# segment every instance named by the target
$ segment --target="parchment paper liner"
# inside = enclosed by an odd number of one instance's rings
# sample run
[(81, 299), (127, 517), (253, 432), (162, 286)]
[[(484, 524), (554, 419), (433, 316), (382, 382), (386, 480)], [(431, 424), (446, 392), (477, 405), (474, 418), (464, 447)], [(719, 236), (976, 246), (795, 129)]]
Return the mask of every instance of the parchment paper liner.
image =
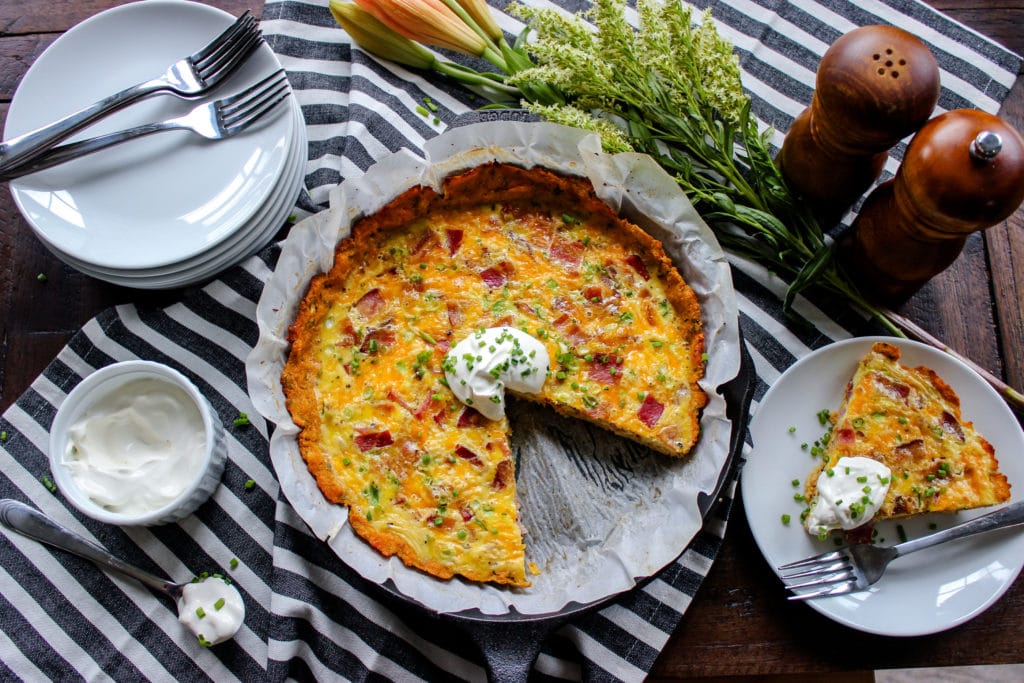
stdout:
[[(439, 612), (456, 612), (475, 608), (486, 614), (505, 614), (512, 607), (521, 614), (553, 613), (571, 602), (585, 604), (627, 590), (678, 557), (703, 524), (697, 506), (698, 492), (711, 490), (727, 458), (731, 425), (715, 387), (736, 376), (740, 363), (737, 308), (729, 268), (718, 242), (675, 182), (649, 156), (636, 154), (605, 155), (595, 135), (550, 123), (485, 122), (454, 129), (426, 143), (424, 159), (404, 149), (372, 166), (363, 176), (346, 180), (331, 191), (329, 208), (293, 226), (256, 309), (260, 336), (247, 361), (248, 388), (256, 409), (277, 426), (269, 443), (272, 461), (284, 494), (311, 530), (362, 576), (380, 584), (390, 578), (401, 593)], [(589, 177), (602, 200), (659, 239), (701, 301), (709, 360), (703, 385), (710, 399), (702, 417), (702, 434), (698, 445), (687, 459), (671, 459), (583, 422), (564, 418), (527, 402), (511, 399), (509, 408), (523, 526), (526, 530), (527, 556), (541, 570), (527, 589), (508, 589), (456, 580), (443, 581), (404, 566), (397, 558), (385, 558), (354, 534), (347, 524), (347, 509), (326, 502), (298, 452), (295, 427), (286, 409), (279, 378), (287, 354), (286, 333), (312, 276), (332, 267), (334, 247), (359, 217), (373, 213), (406, 189), (421, 183), (439, 189), (445, 176), (494, 160)]]

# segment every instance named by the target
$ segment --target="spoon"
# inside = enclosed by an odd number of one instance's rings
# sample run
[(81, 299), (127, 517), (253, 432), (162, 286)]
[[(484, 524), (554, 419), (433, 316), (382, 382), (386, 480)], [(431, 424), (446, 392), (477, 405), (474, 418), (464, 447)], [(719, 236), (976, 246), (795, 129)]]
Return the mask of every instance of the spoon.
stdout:
[(34, 540), (56, 547), (138, 580), (145, 585), (166, 595), (178, 603), (182, 596), (185, 583), (176, 583), (147, 572), (127, 563), (108, 552), (107, 550), (64, 527), (32, 507), (13, 499), (2, 499), (0, 503), (0, 522), (6, 527)]

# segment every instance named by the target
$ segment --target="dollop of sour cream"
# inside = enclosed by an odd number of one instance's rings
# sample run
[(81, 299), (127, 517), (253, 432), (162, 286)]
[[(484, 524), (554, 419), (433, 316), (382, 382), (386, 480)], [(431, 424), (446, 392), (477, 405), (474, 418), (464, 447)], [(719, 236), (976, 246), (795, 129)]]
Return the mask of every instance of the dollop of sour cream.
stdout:
[(196, 477), (204, 459), (206, 438), (202, 415), (194, 402), (183, 389), (163, 381), (148, 378), (130, 381), (91, 405), (71, 427), (64, 463), (77, 487), (96, 504), (110, 511), (128, 514), (143, 514), (161, 509), (176, 499)]
[(238, 590), (232, 585), (218, 577), (210, 577), (203, 580), (187, 584), (183, 588), (183, 593), (178, 602), (179, 621), (190, 629), (203, 646), (215, 645), (230, 639), (236, 634), (244, 621), (245, 611), (244, 603)]
[(891, 479), (891, 473), (888, 467), (874, 459), (862, 456), (842, 457), (837, 463), (821, 472), (817, 482), (817, 495), (804, 521), (806, 529), (810, 534), (823, 537), (832, 529), (852, 529), (860, 526), (872, 519), (887, 494)]
[(443, 366), (448, 385), (458, 399), (491, 420), (503, 418), (505, 411), (505, 389), (526, 393), (538, 393), (543, 386), (550, 364), (548, 352), (544, 345), (531, 335), (511, 327), (497, 327), (479, 330), (456, 344), (446, 355)]

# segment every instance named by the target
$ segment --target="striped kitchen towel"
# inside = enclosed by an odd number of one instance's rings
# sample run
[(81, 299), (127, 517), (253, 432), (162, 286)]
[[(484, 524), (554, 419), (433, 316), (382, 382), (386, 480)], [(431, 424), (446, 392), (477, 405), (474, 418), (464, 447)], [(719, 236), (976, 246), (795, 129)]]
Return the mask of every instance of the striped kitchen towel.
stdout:
[[(388, 679), (392, 680), (483, 679), (484, 660), (461, 629), (435, 619), (358, 576), (311, 534), (280, 492), (268, 454), (269, 425), (257, 418), (246, 392), (245, 360), (256, 339), (255, 306), (279, 252), (273, 245), (202, 288), (183, 292), (180, 302), (159, 309), (127, 305), (105, 311), (87, 324), (0, 421), (0, 496), (24, 500), (142, 568), (180, 580), (205, 571), (226, 573), (243, 594), (247, 609), (246, 623), (234, 641), (204, 650), (177, 622), (174, 604), (130, 580), (107, 574), (83, 561), (12, 534), (0, 533), (0, 677), (6, 679), (187, 680)], [(206, 394), (228, 428), (229, 458), (222, 485), (197, 513), (179, 523), (150, 528), (113, 528), (84, 518), (48, 487), (47, 437), (56, 408), (79, 381), (99, 366), (132, 358), (154, 359), (183, 371)], [(355, 48), (330, 16), (326, 0), (278, 0), (265, 3), (262, 29), (288, 72), (308, 126), (309, 156), (299, 209), (313, 213), (326, 206), (329, 189), (400, 148), (421, 149), (424, 142), (465, 118), (480, 102), (452, 83), (379, 61)], [(781, 132), (810, 101), (818, 59), (835, 38), (856, 26), (891, 22), (912, 31), (928, 43), (942, 68), (941, 109), (971, 106), (995, 113), (1021, 67), (1018, 57), (914, 0), (822, 0), (701, 2), (697, 6), (710, 6), (724, 36), (735, 43), (758, 117)], [(597, 611), (564, 624), (543, 642), (532, 674), (536, 679), (640, 680), (648, 672), (697, 593), (718, 552), (730, 512), (734, 481), (688, 550), (650, 581)], [(793, 361), (832, 341), (876, 331), (860, 314), (824, 301), (800, 297), (791, 316), (781, 310), (785, 283), (756, 265), (736, 260), (733, 269), (743, 331), (757, 372), (755, 402)], [(523, 28), (498, 4), (500, 24), (511, 35)], [(574, 12), (587, 6), (580, 0), (548, 2)], [(426, 118), (418, 110), (426, 97), (439, 107)], [(904, 148), (894, 148), (887, 170), (894, 171)], [(232, 426), (243, 411), (253, 418), (250, 425)]]

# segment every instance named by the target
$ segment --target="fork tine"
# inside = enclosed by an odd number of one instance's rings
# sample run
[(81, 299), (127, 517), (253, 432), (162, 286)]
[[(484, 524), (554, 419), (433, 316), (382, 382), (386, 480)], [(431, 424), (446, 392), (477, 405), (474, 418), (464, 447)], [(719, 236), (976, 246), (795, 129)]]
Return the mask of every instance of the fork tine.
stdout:
[(248, 17), (246, 22), (239, 24), (233, 28), (227, 38), (208, 53), (199, 59), (194, 59), (193, 63), (198, 70), (205, 71), (223, 60), (225, 56), (233, 52), (237, 46), (254, 35), (261, 34), (258, 24), (252, 17)]
[(260, 119), (273, 110), (289, 96), (290, 90), (284, 70), (280, 70), (235, 96), (218, 102), (218, 113), (229, 135), (240, 132)]
[(289, 93), (287, 90), (281, 90), (275, 99), (263, 103), (262, 108), (256, 111), (251, 111), (248, 117), (239, 121), (227, 129), (228, 135), (233, 135), (243, 131), (273, 111), (282, 103), (287, 100)]
[(777, 569), (780, 571), (802, 567), (835, 560), (842, 559), (846, 555), (841, 551), (837, 550), (827, 552), (800, 560), (781, 565)]
[(262, 34), (257, 28), (253, 31), (235, 40), (220, 53), (213, 56), (203, 64), (197, 67), (200, 77), (210, 86), (229, 75), (248, 58), (250, 54), (262, 44), (263, 40)]
[(288, 92), (288, 82), (284, 70), (282, 69), (271, 74), (259, 82), (233, 96), (218, 100), (217, 105), (218, 111), (224, 124), (230, 126), (247, 117), (262, 106), (269, 100)]
[(250, 11), (247, 9), (237, 18), (235, 22), (206, 45), (191, 56), (192, 62), (198, 62), (203, 60), (232, 38), (237, 32), (241, 30), (242, 26), (250, 24), (253, 20)]
[(216, 101), (218, 106), (225, 115), (236, 110), (240, 107), (249, 103), (252, 99), (257, 98), (267, 90), (274, 88), (279, 81), (286, 80), (284, 69), (278, 69), (261, 80), (238, 92), (232, 95), (221, 98)]
[(855, 582), (851, 581), (848, 583), (816, 591), (789, 595), (787, 600), (794, 601), (805, 600), (815, 598), (841, 595), (853, 592), (859, 590)]
[(856, 574), (851, 569), (811, 580), (793, 584), (785, 584), (787, 589), (792, 590), (815, 587), (847, 582), (856, 582)]
[(842, 560), (830, 563), (825, 563), (813, 566), (808, 565), (806, 568), (795, 568), (799, 571), (782, 572), (779, 577), (785, 582), (796, 579), (805, 578), (811, 576), (818, 576), (836, 572), (851, 568), (851, 564), (848, 561)]

